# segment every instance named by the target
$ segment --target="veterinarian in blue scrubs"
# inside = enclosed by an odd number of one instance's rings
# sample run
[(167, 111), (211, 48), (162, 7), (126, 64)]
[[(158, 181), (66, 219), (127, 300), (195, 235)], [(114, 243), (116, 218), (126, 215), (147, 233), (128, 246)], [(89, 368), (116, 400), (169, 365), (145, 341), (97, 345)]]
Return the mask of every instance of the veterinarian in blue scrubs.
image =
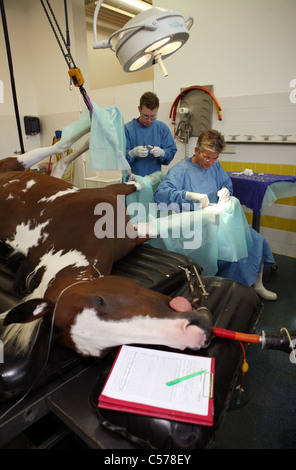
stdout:
[(139, 112), (139, 117), (132, 120), (125, 125), (126, 145), (126, 158), (130, 165), (133, 174), (141, 176), (145, 176), (157, 171), (161, 171), (161, 166), (169, 164), (173, 159), (177, 150), (175, 142), (169, 127), (164, 123), (156, 119), (159, 106), (159, 99), (153, 92), (145, 92), (140, 99), (140, 104), (138, 108)]
[[(227, 202), (232, 195), (233, 191), (231, 180), (218, 161), (219, 156), (225, 145), (223, 136), (215, 130), (207, 130), (199, 136), (193, 157), (186, 159), (172, 167), (162, 181), (154, 194), (154, 200), (160, 206), (164, 204), (173, 210), (180, 211), (184, 208), (194, 210), (194, 204), (199, 204), (199, 207), (207, 207), (210, 203)], [(258, 233), (246, 224), (252, 238), (252, 245), (249, 250), (247, 258), (243, 258), (235, 262), (229, 262), (219, 261), (217, 275), (250, 285), (253, 285), (260, 296), (269, 300), (276, 300), (277, 296), (272, 292), (267, 291), (262, 284), (263, 269), (275, 263), (273, 256), (265, 239)]]

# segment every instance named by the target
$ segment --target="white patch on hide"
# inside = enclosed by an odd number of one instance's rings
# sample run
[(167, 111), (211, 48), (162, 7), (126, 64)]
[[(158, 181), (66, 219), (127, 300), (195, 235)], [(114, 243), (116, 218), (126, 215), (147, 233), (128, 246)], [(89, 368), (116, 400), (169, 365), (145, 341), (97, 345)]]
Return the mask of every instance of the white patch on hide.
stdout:
[(29, 249), (39, 244), (47, 238), (48, 234), (42, 232), (47, 225), (48, 225), (49, 221), (43, 222), (45, 223), (40, 224), (33, 228), (31, 228), (32, 223), (30, 220), (26, 225), (23, 221), (20, 225), (17, 225), (14, 236), (10, 239), (6, 240), (5, 243), (10, 246), (17, 251), (27, 255)]
[(99, 319), (94, 308), (85, 308), (81, 313), (77, 315), (75, 323), (71, 327), (70, 334), (73, 341), (78, 352), (83, 355), (89, 355), (95, 357), (99, 357), (103, 349), (125, 344), (155, 344), (162, 345), (183, 350), (187, 347), (194, 349), (198, 349), (204, 345), (206, 338), (204, 331), (194, 325), (189, 325), (188, 320), (180, 318), (174, 319), (152, 318), (148, 316), (135, 316), (129, 319), (123, 319), (119, 321), (106, 321)]
[(38, 202), (51, 202), (60, 197), (79, 191), (79, 188), (74, 187), (72, 188), (68, 188), (67, 190), (59, 191), (55, 194), (47, 198), (45, 197), (41, 198)]
[(10, 180), (3, 185), (3, 187), (9, 186), (7, 185), (9, 184), (13, 184), (11, 183), (19, 182), (19, 180), (17, 179), (13, 179), (15, 180)]
[(133, 185), (135, 186), (137, 191), (140, 191), (141, 189), (142, 188), (140, 183), (135, 181), (129, 181), (124, 184)]
[(35, 316), (39, 315), (46, 306), (47, 305), (45, 302), (40, 304), (34, 309), (33, 314), (33, 316)]
[(23, 192), (27, 192), (27, 190), (31, 188), (35, 183), (36, 185), (36, 181), (32, 179), (32, 180), (27, 181), (26, 186), (26, 188), (21, 191)]
[(51, 251), (43, 255), (40, 260), (39, 263), (34, 270), (30, 275), (30, 279), (35, 275), (40, 268), (45, 268), (40, 284), (30, 296), (32, 298), (44, 297), (46, 290), (51, 282), (61, 270), (68, 266), (81, 267), (85, 267), (89, 265), (88, 261), (82, 253), (75, 250), (64, 253), (60, 250), (59, 252), (55, 252), (52, 249)]
[(10, 193), (6, 199), (6, 200), (13, 199), (14, 199), (14, 196)]

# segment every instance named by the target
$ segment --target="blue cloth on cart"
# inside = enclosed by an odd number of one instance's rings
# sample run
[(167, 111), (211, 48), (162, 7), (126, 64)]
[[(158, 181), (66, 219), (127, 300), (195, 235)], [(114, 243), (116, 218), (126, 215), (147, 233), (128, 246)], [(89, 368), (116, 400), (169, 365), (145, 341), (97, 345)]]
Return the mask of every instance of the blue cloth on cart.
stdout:
[[(284, 175), (262, 174), (255, 173), (251, 175), (247, 175), (234, 173), (229, 173), (233, 186), (233, 193), (240, 201), (244, 205), (257, 213), (261, 212), (263, 201), (266, 193), (272, 184), (279, 183), (285, 183), (284, 185), (277, 185), (282, 192), (277, 194), (278, 197), (285, 197), (286, 182), (291, 184), (296, 183), (296, 177), (294, 176)], [(296, 184), (295, 186), (295, 195), (296, 193)]]

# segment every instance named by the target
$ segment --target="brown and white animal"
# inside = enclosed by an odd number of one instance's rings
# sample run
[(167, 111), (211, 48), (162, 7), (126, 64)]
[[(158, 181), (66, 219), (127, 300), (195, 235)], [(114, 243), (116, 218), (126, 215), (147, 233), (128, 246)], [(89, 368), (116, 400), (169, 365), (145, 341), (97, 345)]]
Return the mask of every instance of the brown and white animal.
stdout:
[(26, 256), (31, 271), (26, 280), (31, 293), (17, 306), (1, 315), (6, 327), (6, 342), (17, 341), (21, 349), (26, 350), (29, 346), (37, 326), (44, 319), (50, 319), (61, 333), (61, 343), (83, 355), (100, 356), (103, 350), (117, 345), (134, 343), (163, 345), (182, 350), (186, 348), (198, 349), (205, 346), (211, 335), (211, 324), (202, 311), (193, 311), (189, 302), (183, 298), (176, 299), (142, 288), (127, 278), (110, 275), (113, 263), (131, 252), (135, 246), (147, 239), (134, 236), (96, 238), (94, 227), (99, 218), (95, 213), (95, 207), (101, 202), (110, 204), (114, 209), (114, 226), (116, 234), (117, 223), (124, 224), (129, 234), (134, 230), (124, 209), (117, 215), (118, 201), (117, 195), (125, 196), (137, 190), (135, 184), (119, 184), (100, 189), (79, 189), (60, 179), (31, 172), (24, 172), (28, 167), (48, 154), (48, 150), (38, 149), (26, 155), (0, 160), (0, 203), (1, 211), (0, 242)]

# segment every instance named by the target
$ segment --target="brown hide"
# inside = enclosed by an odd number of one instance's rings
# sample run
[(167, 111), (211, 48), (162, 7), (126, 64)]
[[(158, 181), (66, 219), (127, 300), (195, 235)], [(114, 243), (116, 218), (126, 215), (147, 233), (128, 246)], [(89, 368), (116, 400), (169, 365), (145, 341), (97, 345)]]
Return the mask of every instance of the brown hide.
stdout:
[[(124, 206), (124, 197), (137, 190), (135, 184), (118, 184), (100, 189), (79, 189), (62, 180), (33, 172), (5, 172), (0, 175), (0, 202), (1, 212), (0, 241), (25, 255), (31, 269), (26, 284), (35, 286), (25, 301), (9, 311), (5, 318), (5, 324), (30, 322), (49, 314), (54, 316), (54, 323), (61, 332), (63, 344), (76, 349), (82, 355), (100, 355), (102, 350), (117, 345), (130, 343), (161, 344), (182, 349), (187, 347), (198, 348), (205, 345), (211, 333), (211, 327), (207, 315), (192, 310), (188, 300), (177, 313), (171, 298), (140, 287), (130, 280), (115, 276), (109, 276), (113, 263), (126, 255), (138, 244), (147, 239), (138, 239), (136, 231), (131, 225)], [(114, 236), (98, 237), (94, 229), (96, 225), (106, 215), (95, 211), (99, 203), (112, 208)], [(118, 237), (118, 228), (126, 230), (127, 235)], [(6, 166), (12, 166), (11, 159)], [(194, 325), (189, 325), (194, 318)]]

